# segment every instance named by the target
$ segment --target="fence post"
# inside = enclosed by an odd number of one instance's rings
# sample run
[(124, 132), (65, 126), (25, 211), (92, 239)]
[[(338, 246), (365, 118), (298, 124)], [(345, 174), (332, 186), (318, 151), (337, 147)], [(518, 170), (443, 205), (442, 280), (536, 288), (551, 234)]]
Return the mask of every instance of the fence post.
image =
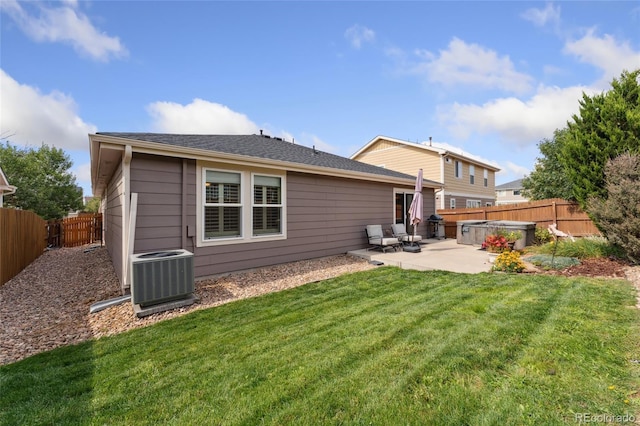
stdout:
[(554, 201), (552, 202), (553, 212), (553, 223), (557, 225), (557, 209), (556, 202)]

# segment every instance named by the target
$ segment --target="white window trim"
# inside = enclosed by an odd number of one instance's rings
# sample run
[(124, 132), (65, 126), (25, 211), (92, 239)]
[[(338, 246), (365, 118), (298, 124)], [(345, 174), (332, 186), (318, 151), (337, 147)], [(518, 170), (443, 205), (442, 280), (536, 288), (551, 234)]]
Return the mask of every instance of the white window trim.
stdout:
[[(482, 205), (481, 200), (473, 199), (467, 199), (466, 202), (466, 208), (478, 208)], [(476, 204), (474, 205), (470, 205), (470, 203)]]
[[(235, 168), (226, 168), (222, 165), (214, 165), (202, 162), (198, 164), (196, 170), (196, 247), (207, 247), (268, 241), (287, 240), (287, 180), (285, 171), (280, 174), (273, 171), (262, 172), (255, 168), (247, 168), (239, 166)], [(210, 170), (237, 173), (241, 173), (241, 199), (242, 203), (241, 237), (204, 239), (204, 201), (203, 197), (206, 177), (206, 170)], [(274, 234), (253, 236), (252, 227), (253, 183), (253, 175), (281, 177), (282, 205), (282, 219), (281, 234)]]
[(451, 209), (455, 209), (456, 207), (456, 199), (454, 198), (450, 198), (450, 203), (448, 204), (450, 204), (449, 208)]
[[(286, 218), (285, 197), (285, 177), (281, 175), (256, 172), (251, 172), (251, 186), (250, 190), (251, 196), (251, 206), (250, 217), (251, 215), (249, 230), (251, 239), (260, 239), (261, 241), (267, 239), (274, 239), (274, 237), (280, 238), (284, 234)], [(253, 192), (255, 177), (256, 176), (275, 177), (280, 178), (281, 188), (280, 186), (281, 194), (280, 204), (276, 205), (267, 205), (270, 207), (281, 207), (281, 232), (278, 234), (273, 234), (253, 235), (253, 207), (257, 205), (254, 202)], [(264, 204), (259, 206), (265, 206)]]

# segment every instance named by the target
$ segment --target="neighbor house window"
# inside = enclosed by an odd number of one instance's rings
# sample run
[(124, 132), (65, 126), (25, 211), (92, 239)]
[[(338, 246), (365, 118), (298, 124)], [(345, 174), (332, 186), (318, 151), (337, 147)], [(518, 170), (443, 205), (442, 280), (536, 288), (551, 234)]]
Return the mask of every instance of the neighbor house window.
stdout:
[(519, 190), (514, 190), (513, 193), (513, 195), (517, 195), (516, 196), (521, 194), (521, 191)]
[(469, 181), (472, 186), (475, 182), (475, 167), (474, 165), (470, 165), (469, 168)]
[(481, 203), (481, 201), (479, 200), (466, 200), (466, 207), (469, 208), (475, 208), (480, 207)]
[(242, 214), (241, 177), (241, 173), (210, 170), (206, 170), (205, 175), (204, 220), (204, 239), (229, 238), (242, 237), (241, 222)]
[(486, 202), (485, 205), (486, 207), (490, 207), (492, 206), (492, 202)]
[(485, 169), (484, 172), (484, 187), (488, 187), (488, 170)]
[(281, 177), (273, 176), (253, 175), (253, 215), (252, 219), (253, 225), (253, 236), (261, 235), (278, 234), (282, 234), (282, 181)]
[(456, 160), (454, 164), (455, 166), (455, 177), (458, 178), (462, 178), (462, 164), (461, 162)]
[(456, 207), (456, 202), (455, 198), (451, 198), (450, 201), (450, 209), (455, 209)]

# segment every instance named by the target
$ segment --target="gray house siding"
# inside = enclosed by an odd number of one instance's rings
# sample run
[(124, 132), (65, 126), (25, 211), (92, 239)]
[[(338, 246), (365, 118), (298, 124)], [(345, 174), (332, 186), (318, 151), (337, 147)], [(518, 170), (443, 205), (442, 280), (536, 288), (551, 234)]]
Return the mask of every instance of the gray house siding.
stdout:
[(120, 164), (114, 173), (107, 188), (106, 194), (105, 223), (105, 243), (112, 259), (113, 265), (120, 282), (123, 282), (122, 253), (124, 235), (123, 226), (124, 194), (124, 177), (122, 171), (122, 164)]
[(138, 193), (138, 202), (134, 249), (134, 253), (181, 248), (193, 251), (193, 245), (186, 241), (187, 224), (195, 226), (195, 182), (196, 176), (195, 161), (144, 154), (134, 154), (131, 163), (131, 193)]
[(391, 224), (393, 216), (393, 189), (392, 185), (294, 172), (288, 172), (287, 177), (287, 240), (259, 242), (212, 247), (198, 247), (195, 261), (196, 276), (205, 276), (270, 265), (345, 253), (368, 245), (364, 231), (365, 225), (373, 223)]
[[(138, 193), (138, 207), (134, 249), (135, 253), (150, 251), (183, 248), (195, 253), (195, 276), (201, 277), (276, 264), (345, 253), (352, 250), (369, 246), (364, 231), (365, 225), (376, 223), (387, 225), (393, 222), (394, 206), (394, 185), (296, 172), (287, 172), (286, 210), (287, 214), (287, 240), (263, 241), (207, 247), (195, 247), (196, 211), (196, 161), (145, 154), (134, 154), (131, 163), (131, 193)], [(434, 212), (433, 190), (424, 189), (424, 214), (428, 216)]]

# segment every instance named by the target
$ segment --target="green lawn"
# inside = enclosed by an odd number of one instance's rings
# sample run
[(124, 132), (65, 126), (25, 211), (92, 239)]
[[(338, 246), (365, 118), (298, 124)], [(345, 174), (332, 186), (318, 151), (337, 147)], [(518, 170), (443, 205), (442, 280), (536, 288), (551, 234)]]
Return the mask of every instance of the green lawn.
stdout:
[(440, 272), (418, 272), (385, 267), (193, 313), (143, 329), (45, 353), (0, 368), (0, 419), (3, 424), (273, 424), (475, 425), (492, 424), (575, 424), (579, 415), (640, 415), (640, 364), (640, 314), (634, 307), (634, 291), (627, 282), (540, 276), (493, 274), (468, 275)]

